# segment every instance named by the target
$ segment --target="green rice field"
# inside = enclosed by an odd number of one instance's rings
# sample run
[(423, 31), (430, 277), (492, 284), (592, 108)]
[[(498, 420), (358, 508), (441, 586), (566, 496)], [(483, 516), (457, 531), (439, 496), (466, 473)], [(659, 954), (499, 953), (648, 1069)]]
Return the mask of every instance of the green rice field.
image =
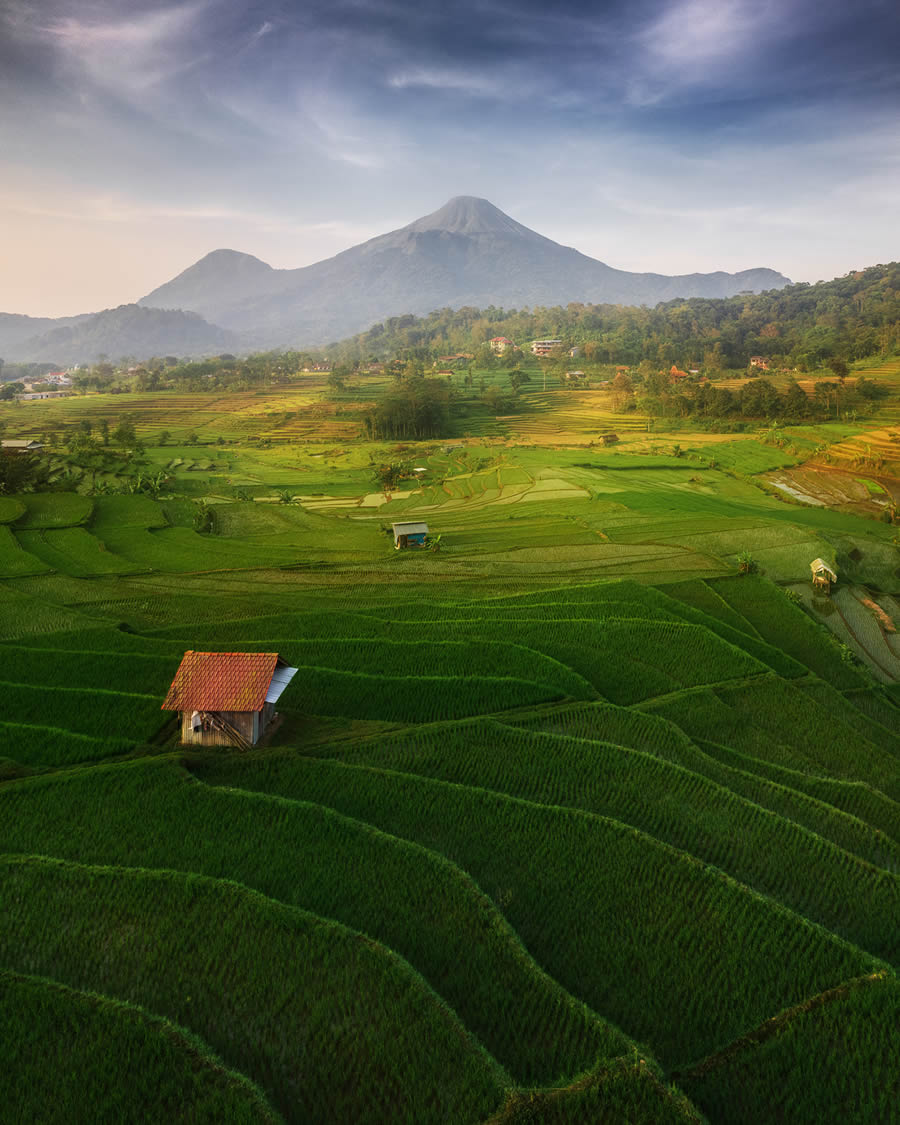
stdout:
[[(758, 479), (792, 459), (750, 432), (711, 444), (707, 435), (648, 436), (641, 418), (617, 419), (599, 395), (535, 390), (529, 412), (485, 421), (477, 434), (398, 447), (362, 440), (351, 410), (337, 411), (314, 379), (264, 391), (127, 395), (148, 467), (167, 475), (156, 496), (86, 486), (0, 497), (0, 1031), (6, 1059), (0, 1091), (16, 1122), (184, 1122), (719, 1125), (883, 1125), (900, 1120), (900, 551), (896, 526), (845, 506), (813, 506), (778, 497)], [(185, 652), (276, 652), (298, 671), (277, 703), (278, 718), (255, 749), (183, 747), (176, 715), (160, 708)], [(30, 404), (9, 414), (17, 436), (76, 425), (126, 409), (111, 395)], [(392, 521), (427, 521), (431, 550), (393, 550)], [(388, 493), (374, 483), (373, 466), (402, 457), (423, 471)], [(840, 575), (833, 597), (813, 596), (809, 563), (820, 556)], [(614, 449), (593, 442), (600, 427), (622, 430)]]

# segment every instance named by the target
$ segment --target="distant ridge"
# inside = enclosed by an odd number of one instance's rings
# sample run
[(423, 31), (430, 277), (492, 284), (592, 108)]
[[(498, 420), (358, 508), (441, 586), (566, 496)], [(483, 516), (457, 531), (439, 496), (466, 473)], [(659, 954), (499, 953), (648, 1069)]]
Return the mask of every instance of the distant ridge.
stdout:
[[(223, 329), (209, 324), (193, 312), (146, 308), (133, 303), (93, 314), (56, 321), (35, 321), (39, 328), (36, 333), (31, 324), (18, 323), (32, 318), (16, 318), (16, 323), (6, 328), (0, 316), (0, 347), (4, 348), (6, 358), (24, 362), (49, 362), (62, 364), (95, 363), (102, 354), (117, 359), (122, 356), (134, 356), (141, 359), (168, 354), (200, 356), (229, 350), (236, 345), (235, 336)], [(33, 334), (29, 336), (22, 335), (30, 326)]]
[(487, 199), (458, 195), (430, 215), (305, 268), (277, 271), (253, 256), (225, 250), (216, 250), (140, 300), (146, 306), (191, 309), (208, 320), (241, 334), (248, 346), (315, 345), (348, 336), (390, 316), (426, 313), (439, 307), (488, 306), (516, 307), (584, 302), (652, 305), (678, 297), (728, 297), (740, 292), (782, 288), (790, 280), (771, 269), (759, 268), (735, 273), (692, 274), (677, 277), (623, 272), (546, 238), (508, 216)]

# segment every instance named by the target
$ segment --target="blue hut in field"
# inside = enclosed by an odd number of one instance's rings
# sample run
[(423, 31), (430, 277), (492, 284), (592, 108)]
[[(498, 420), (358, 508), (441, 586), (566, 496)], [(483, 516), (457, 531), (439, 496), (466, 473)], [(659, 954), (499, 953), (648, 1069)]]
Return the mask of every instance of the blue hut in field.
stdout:
[(423, 522), (405, 522), (403, 523), (393, 523), (392, 528), (394, 540), (394, 546), (397, 550), (408, 547), (424, 547), (428, 531), (428, 525)]

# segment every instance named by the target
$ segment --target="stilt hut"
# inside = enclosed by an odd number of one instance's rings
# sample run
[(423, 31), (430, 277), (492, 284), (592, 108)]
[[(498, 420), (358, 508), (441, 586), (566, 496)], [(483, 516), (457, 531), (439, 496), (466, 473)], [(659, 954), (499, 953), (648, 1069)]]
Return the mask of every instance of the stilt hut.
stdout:
[(181, 712), (181, 743), (189, 745), (214, 746), (235, 746), (246, 750), (256, 745), (276, 716), (275, 704), (298, 669), (289, 666), (277, 653), (219, 653), (188, 651), (184, 656), (162, 706), (163, 710)]
[(408, 522), (404, 523), (392, 523), (395, 550), (410, 547), (424, 547), (428, 531), (428, 523), (420, 522)]
[(830, 594), (832, 585), (837, 582), (837, 576), (835, 570), (819, 557), (811, 563), (812, 581), (813, 589), (820, 590), (827, 594)]

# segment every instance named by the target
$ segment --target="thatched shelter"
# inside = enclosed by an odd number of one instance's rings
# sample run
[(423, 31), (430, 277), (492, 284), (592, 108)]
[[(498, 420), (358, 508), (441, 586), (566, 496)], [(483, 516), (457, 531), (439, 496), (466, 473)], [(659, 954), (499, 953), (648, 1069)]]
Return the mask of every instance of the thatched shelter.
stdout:
[(812, 575), (812, 582), (814, 589), (821, 590), (826, 593), (830, 593), (832, 584), (837, 583), (837, 575), (835, 570), (821, 558), (818, 558), (810, 564)]

